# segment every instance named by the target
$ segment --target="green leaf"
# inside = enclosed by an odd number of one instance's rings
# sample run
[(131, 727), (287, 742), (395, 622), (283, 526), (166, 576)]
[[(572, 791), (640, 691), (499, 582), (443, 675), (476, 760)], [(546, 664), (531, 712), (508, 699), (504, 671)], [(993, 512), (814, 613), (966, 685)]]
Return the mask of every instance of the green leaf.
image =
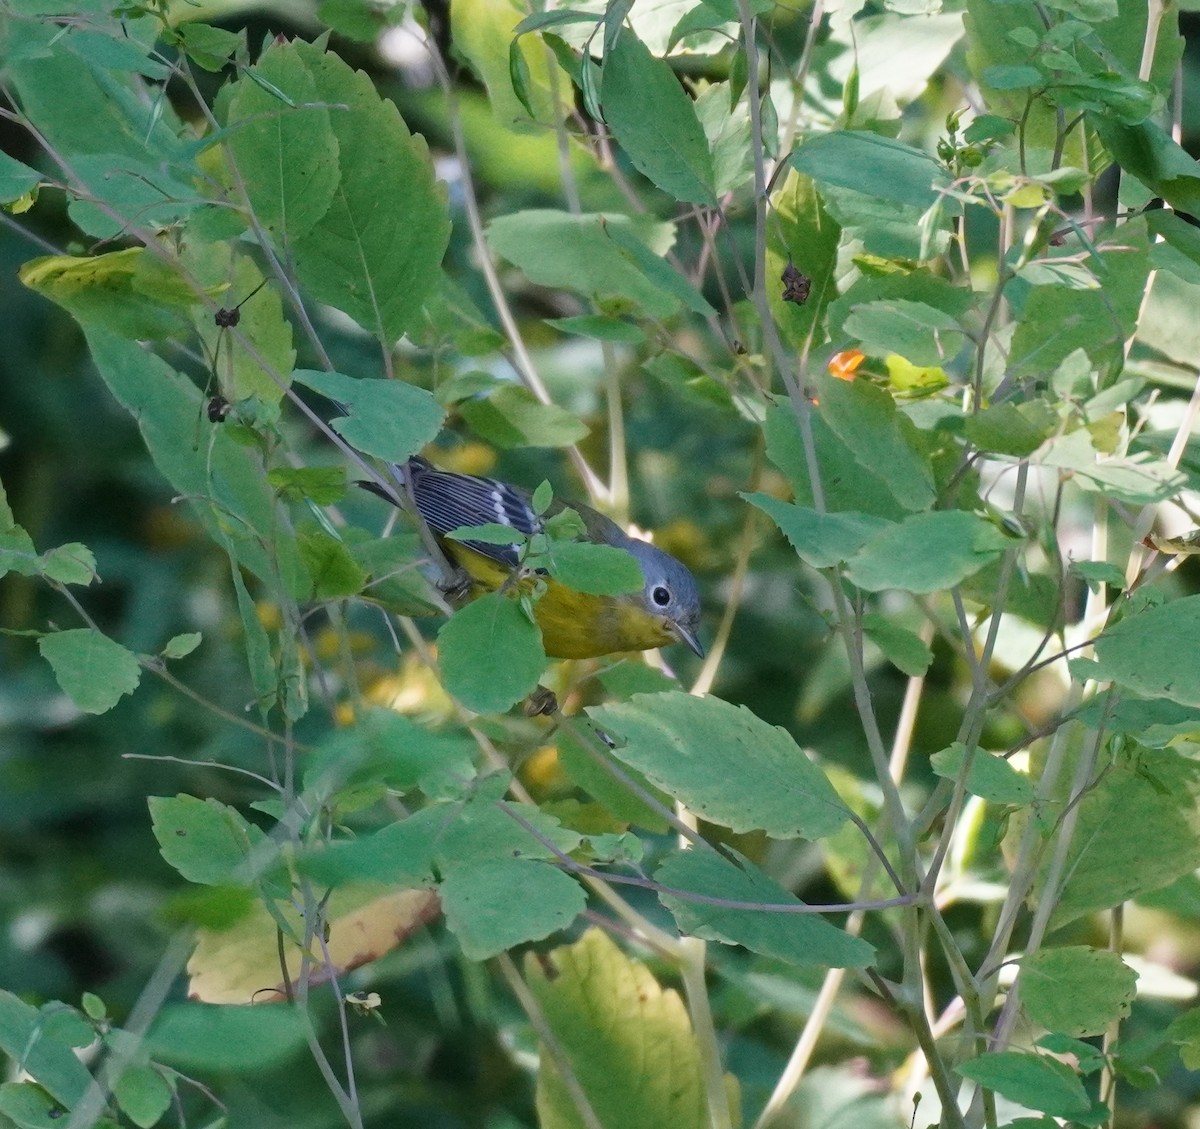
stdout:
[(784, 502), (763, 493), (741, 493), (741, 497), (765, 512), (775, 521), (804, 562), (817, 569), (834, 567), (850, 558), (877, 533), (892, 524), (883, 519), (869, 514), (843, 513), (821, 514), (809, 508)]
[(280, 1065), (299, 1053), (306, 1044), (307, 1021), (301, 1012), (291, 1007), (216, 1005), (189, 1002), (165, 1004), (146, 1035), (146, 1048), (153, 1058), (188, 1072), (253, 1073)]
[(924, 366), (948, 364), (958, 354), (966, 338), (957, 320), (945, 312), (919, 302), (892, 299), (862, 304), (854, 308), (844, 324), (846, 332), (857, 338), (869, 352), (898, 353), (914, 364)]
[[(642, 800), (610, 773), (584, 745), (585, 737), (565, 731), (558, 740), (559, 763), (571, 781), (601, 804), (619, 820), (664, 835), (670, 828), (665, 817)], [(657, 789), (637, 770), (626, 767), (622, 770), (631, 776), (637, 785), (650, 793), (669, 811), (671, 802), (669, 797)], [(624, 696), (618, 690), (609, 690), (615, 696)]]
[(1103, 1034), (1111, 1025), (1129, 1016), (1139, 976), (1114, 952), (1078, 945), (1042, 949), (1022, 959), (1019, 979), (1021, 1003), (1033, 1022), (1052, 1031), (1079, 1038)]
[(863, 629), (865, 634), (883, 653), (886, 658), (905, 674), (914, 677), (923, 676), (928, 670), (933, 658), (933, 653), (927, 644), (915, 633), (896, 624), (882, 615), (872, 613), (863, 617)]
[(267, 473), (267, 481), (272, 487), (297, 500), (307, 499), (319, 506), (331, 505), (341, 500), (346, 494), (346, 470), (343, 466), (301, 467), (282, 466), (273, 468)]
[[(822, 771), (782, 728), (766, 724), (745, 707), (737, 707), (715, 698), (697, 698), (682, 692), (636, 695), (627, 702), (587, 708), (588, 714), (622, 743), (612, 753), (645, 774), (650, 781), (682, 802), (698, 816), (739, 832), (759, 828), (776, 837), (817, 839), (833, 833), (848, 819), (845, 807)], [(737, 763), (738, 772), (729, 772), (730, 763)]]
[(794, 168), (821, 184), (840, 186), (890, 203), (913, 206), (923, 211), (936, 203), (938, 190), (949, 185), (949, 176), (930, 156), (910, 146), (874, 133), (841, 130), (812, 135), (794, 151), (790, 162)]
[(60, 1004), (47, 1005), (39, 1011), (6, 990), (0, 989), (0, 1050), (11, 1059), (16, 1068), (25, 1071), (66, 1108), (73, 1108), (91, 1083), (89, 1072), (75, 1055), (74, 1048), (88, 1045), (95, 1037), (94, 1029), (80, 1020), (76, 1013)]
[(0, 1085), (0, 1112), (19, 1129), (53, 1129), (60, 1124), (67, 1111), (40, 1086), (29, 1082), (7, 1082)]
[(534, 284), (565, 289), (600, 302), (617, 301), (651, 317), (669, 317), (678, 310), (681, 301), (642, 269), (615, 241), (612, 232), (623, 232), (657, 256), (668, 251), (674, 230), (667, 224), (635, 225), (629, 217), (617, 214), (574, 214), (549, 210), (527, 210), (496, 218), (487, 227), (487, 241), (494, 252), (520, 268)]
[(189, 22), (178, 25), (174, 31), (180, 46), (189, 59), (205, 70), (216, 73), (222, 70), (231, 56), (243, 42), (243, 36), (231, 31), (200, 23)]
[(507, 449), (526, 446), (561, 447), (577, 443), (589, 434), (589, 428), (574, 414), (554, 404), (541, 403), (527, 388), (506, 382), (484, 397), (470, 399), (460, 404), (458, 411), (476, 433), (497, 446)]
[(237, 305), (239, 317), (236, 336), (216, 324), (216, 319), (207, 309), (194, 311), (194, 325), (210, 356), (216, 358), (214, 365), (222, 394), (233, 403), (252, 396), (267, 404), (278, 404), (289, 386), (296, 358), (291, 326), (284, 316), (279, 290), (264, 285), (264, 275), (252, 259), (244, 254), (231, 258), (227, 245), (221, 244), (190, 255), (188, 264), (210, 292), (220, 292), (222, 301), (231, 308)]
[(157, 1123), (170, 1106), (173, 1098), (173, 1090), (158, 1069), (148, 1065), (134, 1064), (126, 1068), (118, 1077), (113, 1088), (113, 1093), (122, 1111), (141, 1129), (149, 1129)]
[(1200, 213), (1200, 165), (1163, 128), (1150, 118), (1133, 123), (1122, 122), (1109, 115), (1089, 115), (1088, 122), (1096, 131), (1105, 147), (1120, 166), (1139, 180), (1156, 196), (1162, 196), (1175, 210), (1193, 214)]
[[(813, 444), (826, 508), (831, 513), (847, 512), (868, 514), (891, 520), (903, 517), (907, 513), (897, 500), (886, 480), (860, 461), (849, 448), (831, 429), (821, 414), (814, 411), (811, 416)], [(794, 491), (797, 504), (812, 508), (814, 500), (801, 430), (790, 406), (780, 404), (769, 407), (764, 427), (768, 457), (787, 477)]]
[(515, 805), (503, 800), (510, 781), (506, 774), (498, 773), (476, 781), (469, 797), (461, 806), (461, 817), (453, 821), (445, 819), (435, 842), (435, 858), (441, 873), (448, 873), (452, 868), (471, 867), (500, 859), (552, 860), (556, 855), (548, 844), (564, 854), (577, 850), (583, 840), (578, 832), (562, 827), (556, 818), (530, 805)]
[(446, 690), (469, 708), (479, 713), (503, 712), (533, 691), (547, 664), (538, 626), (528, 618), (519, 602), (499, 593), (490, 593), (479, 598), (459, 610), (441, 629), (438, 636), (439, 665)]
[(656, 58), (634, 33), (625, 27), (604, 60), (600, 95), (605, 121), (636, 168), (658, 187), (679, 201), (705, 205), (716, 204), (712, 154), (693, 105), (667, 61)]
[(1079, 428), (1072, 432), (1054, 437), (1040, 457), (1043, 465), (1073, 471), (1076, 485), (1080, 488), (1106, 497), (1141, 505), (1162, 501), (1177, 494), (1186, 484), (1186, 476), (1165, 460), (1143, 450), (1124, 456), (1115, 456), (1097, 449), (1096, 438), (1087, 428)]
[(125, 695), (133, 692), (139, 684), (141, 672), (136, 656), (129, 650), (92, 628), (82, 628), (51, 633), (41, 637), (38, 644), (40, 652), (52, 667), (60, 687), (82, 712), (97, 714), (107, 712)]
[(648, 281), (679, 300), (685, 307), (702, 316), (715, 316), (716, 312), (695, 286), (668, 262), (664, 254), (654, 252), (633, 229), (624, 225), (608, 223), (605, 227), (605, 234), (617, 247), (620, 253), (636, 267)]
[[(1017, 771), (1003, 758), (987, 751), (975, 748), (965, 782), (967, 791), (993, 803), (1022, 806), (1032, 802), (1034, 795), (1033, 785), (1027, 775)], [(931, 765), (937, 775), (955, 781), (961, 774), (969, 752), (967, 746), (960, 742), (956, 742), (931, 756)]]
[(986, 565), (1008, 546), (1008, 539), (993, 525), (974, 515), (959, 511), (938, 511), (915, 515), (876, 535), (847, 563), (846, 577), (869, 592), (896, 589), (917, 593), (931, 593), (951, 588)]
[(347, 548), (369, 578), (362, 595), (401, 615), (420, 616), (439, 613), (445, 603), (416, 565), (426, 552), (416, 534), (394, 534), (390, 537), (362, 540), (352, 532), (347, 535)]
[(0, 204), (11, 204), (32, 191), (42, 180), (41, 174), (5, 153), (0, 152)]
[[(278, 246), (284, 247), (307, 234), (329, 210), (339, 183), (339, 143), (330, 120), (338, 112), (323, 103), (310, 63), (300, 44), (275, 42), (264, 51), (254, 68), (228, 89), (228, 151), (240, 175), (252, 209)], [(292, 102), (288, 105), (274, 91), (283, 92)]]
[(419, 322), (424, 300), (437, 286), (440, 265), (449, 237), (449, 220), (443, 192), (435, 182), (427, 146), (422, 138), (411, 134), (393, 104), (380, 98), (366, 73), (354, 71), (337, 56), (296, 41), (292, 46), (313, 76), (318, 101), (348, 108), (330, 113), (330, 123), (338, 143), (339, 182), (331, 204), (315, 225), (292, 244), (299, 281), (313, 297), (345, 312), (387, 347)]
[(314, 370), (297, 370), (294, 375), (296, 380), (341, 405), (349, 414), (331, 421), (335, 430), (360, 451), (396, 463), (402, 463), (434, 439), (441, 427), (445, 413), (428, 392), (400, 380), (358, 379), (339, 373)]
[(863, 381), (846, 382), (827, 375), (821, 379), (819, 387), (819, 416), (847, 447), (860, 464), (882, 478), (897, 501), (908, 511), (924, 510), (933, 504), (936, 494), (930, 461), (922, 446), (919, 434), (909, 419), (898, 411), (890, 393)]
[(154, 833), (164, 859), (189, 881), (205, 885), (246, 885), (277, 860), (278, 849), (261, 829), (249, 823), (234, 809), (213, 799), (203, 800), (183, 794), (172, 797), (150, 797), (148, 801)]
[[(786, 337), (795, 347), (804, 347), (812, 333), (818, 346), (825, 337), (824, 314), (830, 302), (837, 295), (836, 272), (841, 230), (825, 207), (812, 178), (789, 169), (781, 186), (771, 197), (773, 222), (768, 226), (766, 270), (770, 308)], [(801, 305), (783, 301), (782, 284), (776, 285), (789, 261), (812, 281), (808, 301)]]
[(312, 580), (312, 586), (306, 598), (312, 600), (335, 600), (357, 595), (367, 583), (367, 573), (354, 558), (346, 544), (321, 529), (314, 528), (300, 532), (298, 539), (299, 550)]
[[(456, 0), (450, 7), (451, 33), (455, 51), (467, 61), (486, 87), (493, 114), (498, 122), (507, 128), (523, 125), (527, 127), (531, 119), (544, 126), (551, 125), (561, 112), (554, 97), (550, 68), (554, 66), (537, 38), (524, 39), (516, 30), (525, 26), (525, 10), (512, 0)], [(523, 99), (514, 77), (522, 75)]]
[(1052, 372), (1077, 349), (1083, 349), (1096, 367), (1117, 371), (1124, 360), (1124, 343), (1137, 326), (1141, 296), (1150, 266), (1143, 220), (1134, 220), (1123, 225), (1120, 243), (1103, 249), (1090, 258), (1087, 265), (1103, 285), (1099, 290), (1087, 290), (1054, 285), (1036, 286), (1027, 294), (1012, 341), (1007, 372), (1010, 380), (1041, 379)]
[(1058, 423), (1057, 415), (1045, 400), (1034, 400), (1019, 405), (1008, 402), (998, 404), (966, 418), (966, 433), (971, 442), (984, 451), (1021, 458), (1031, 455), (1052, 434)]
[(545, 323), (563, 332), (592, 338), (598, 340), (624, 344), (637, 345), (645, 342), (645, 333), (638, 325), (621, 319), (597, 315), (582, 316), (547, 319)]
[(519, 944), (542, 939), (567, 926), (585, 909), (586, 899), (580, 884), (555, 867), (543, 862), (501, 858), (451, 868), (438, 888), (448, 928), (456, 935), (466, 956), (472, 960), (485, 960)]
[(95, 556), (87, 546), (79, 543), (68, 543), (50, 550), (41, 557), (41, 570), (47, 578), (62, 584), (74, 584), (87, 585), (97, 578), (96, 563)]
[[(659, 891), (659, 899), (672, 913), (683, 932), (710, 940), (745, 946), (752, 951), (799, 966), (846, 967), (864, 968), (874, 962), (874, 947), (859, 938), (850, 936), (814, 913), (803, 914), (728, 907), (689, 899), (666, 891)], [(655, 873), (655, 880), (662, 885), (712, 898), (769, 905), (801, 907), (803, 903), (740, 855), (736, 863), (714, 851), (695, 849), (673, 852)]]
[(178, 659), (184, 657), (196, 649), (202, 641), (202, 635), (198, 632), (177, 634), (169, 640), (161, 652), (163, 657), (167, 659)]
[(1026, 1108), (1068, 1118), (1088, 1113), (1091, 1104), (1076, 1073), (1064, 1064), (1046, 1056), (1014, 1051), (986, 1053), (958, 1066), (958, 1073)]
[[(1104, 910), (1145, 893), (1158, 890), (1200, 866), (1200, 764), (1173, 748), (1154, 750), (1136, 748), (1117, 758), (1111, 769), (1086, 792), (1078, 807), (1078, 823), (1065, 864), (1067, 877), (1050, 922), (1055, 930), (1083, 915)], [(1181, 670), (1189, 665), (1184, 652), (1174, 656)], [(1152, 829), (1152, 833), (1130, 833), (1131, 828)], [(1046, 874), (1041, 872), (1038, 890)]]
[(298, 867), (303, 874), (329, 886), (340, 886), (363, 881), (374, 881), (388, 884), (395, 888), (410, 889), (433, 886), (435, 881), (433, 849), (436, 835), (443, 829), (447, 817), (446, 804), (430, 806), (375, 832), (354, 839), (307, 848), (300, 857)]
[(1068, 572), (1082, 578), (1093, 591), (1099, 591), (1101, 585), (1107, 585), (1119, 591), (1123, 591), (1126, 585), (1125, 573), (1117, 566), (1103, 561), (1071, 561)]
[[(708, 1125), (701, 1059), (686, 1009), (677, 992), (661, 988), (644, 965), (626, 956), (600, 930), (591, 929), (575, 944), (558, 948), (540, 958), (530, 953), (523, 966), (529, 987), (536, 997), (553, 1037), (601, 1125), (626, 1129), (704, 1129)], [(581, 1129), (583, 1124), (553, 1056), (544, 1047), (537, 1092), (538, 1122), (542, 1129)]]
[(1178, 1046), (1181, 1061), (1187, 1070), (1194, 1071), (1200, 1069), (1200, 1008), (1193, 1008), (1174, 1018), (1167, 1030), (1167, 1036)]
[(85, 328), (94, 326), (131, 339), (163, 338), (179, 332), (189, 323), (189, 310), (199, 299), (189, 285), (176, 272), (140, 247), (90, 257), (52, 256), (36, 258), (25, 263), (19, 273), (23, 284), (69, 311)]
[(545, 556), (550, 560), (552, 574), (571, 589), (581, 592), (605, 596), (614, 596), (642, 590), (646, 582), (638, 561), (626, 550), (610, 546), (577, 541), (552, 541)]
[(155, 464), (177, 493), (187, 498), (209, 534), (243, 566), (270, 585), (282, 583), (290, 591), (303, 590), (302, 567), (284, 514), (278, 510), (254, 457), (219, 427), (213, 428), (202, 443), (198, 443), (204, 402), (196, 385), (137, 344), (94, 328), (85, 331), (92, 359), (112, 394), (136, 421)]
[(1198, 594), (1167, 602), (1131, 615), (1103, 633), (1096, 642), (1097, 677), (1115, 682), (1145, 696), (1170, 699), (1185, 705), (1200, 706), (1200, 598)]

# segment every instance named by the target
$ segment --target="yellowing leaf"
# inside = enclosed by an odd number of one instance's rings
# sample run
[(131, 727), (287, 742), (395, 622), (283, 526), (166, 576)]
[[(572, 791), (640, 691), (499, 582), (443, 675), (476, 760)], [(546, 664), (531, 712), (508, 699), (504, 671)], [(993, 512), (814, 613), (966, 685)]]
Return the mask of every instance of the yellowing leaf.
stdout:
[[(314, 939), (311, 955), (310, 978), (318, 983), (374, 960), (403, 943), (409, 935), (439, 912), (437, 894), (425, 889), (394, 891), (383, 885), (362, 883), (334, 890), (327, 906), (329, 934), (324, 946)], [(259, 902), (228, 930), (200, 929), (197, 944), (188, 964), (190, 999), (213, 1003), (258, 1003), (284, 999), (279, 960), (276, 922)], [(301, 950), (294, 942), (284, 939), (288, 977), (294, 980), (300, 974)], [(297, 936), (303, 936), (304, 924), (298, 914), (282, 909)]]
[(67, 310), (82, 323), (101, 327), (128, 338), (162, 338), (179, 331), (185, 325), (188, 308), (199, 298), (180, 275), (142, 248), (133, 248), (92, 257), (48, 256), (31, 260), (20, 269), (21, 282)]
[[(555, 1038), (599, 1123), (624, 1129), (698, 1129), (707, 1124), (700, 1057), (685, 1007), (677, 992), (663, 989), (644, 965), (626, 956), (603, 932), (592, 928), (575, 944), (555, 949), (540, 961), (530, 953), (525, 962), (526, 974)], [(551, 1054), (544, 1050), (538, 1084), (537, 1105), (541, 1129), (581, 1129), (585, 1124)]]

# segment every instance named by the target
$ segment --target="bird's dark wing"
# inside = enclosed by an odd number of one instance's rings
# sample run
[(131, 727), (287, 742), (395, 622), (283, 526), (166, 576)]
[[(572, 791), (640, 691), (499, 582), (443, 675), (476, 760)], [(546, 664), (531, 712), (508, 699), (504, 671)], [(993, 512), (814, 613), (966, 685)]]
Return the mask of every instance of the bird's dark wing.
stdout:
[[(403, 470), (411, 479), (413, 494), (419, 513), (431, 530), (443, 537), (460, 527), (496, 523), (508, 526), (527, 536), (541, 531), (541, 521), (533, 510), (528, 495), (517, 487), (493, 479), (437, 470), (423, 460), (413, 459)], [(479, 553), (511, 566), (518, 565), (520, 544), (500, 545), (464, 540), (465, 545)]]

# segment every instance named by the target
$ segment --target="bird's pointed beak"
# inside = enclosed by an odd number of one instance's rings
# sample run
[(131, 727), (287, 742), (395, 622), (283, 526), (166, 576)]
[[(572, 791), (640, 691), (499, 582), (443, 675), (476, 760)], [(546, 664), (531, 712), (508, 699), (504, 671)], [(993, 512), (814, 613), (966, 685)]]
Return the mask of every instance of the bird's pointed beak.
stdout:
[(688, 628), (677, 622), (673, 622), (670, 627), (679, 640), (684, 643), (700, 658), (705, 658), (705, 651), (695, 631)]

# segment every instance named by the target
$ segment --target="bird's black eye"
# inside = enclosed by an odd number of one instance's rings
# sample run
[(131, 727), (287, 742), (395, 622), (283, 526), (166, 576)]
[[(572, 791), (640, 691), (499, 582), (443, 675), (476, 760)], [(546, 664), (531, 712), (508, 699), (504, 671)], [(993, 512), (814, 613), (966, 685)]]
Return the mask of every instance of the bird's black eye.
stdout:
[(665, 586), (659, 585), (652, 590), (651, 596), (656, 605), (663, 607), (667, 606), (671, 601), (671, 593)]

